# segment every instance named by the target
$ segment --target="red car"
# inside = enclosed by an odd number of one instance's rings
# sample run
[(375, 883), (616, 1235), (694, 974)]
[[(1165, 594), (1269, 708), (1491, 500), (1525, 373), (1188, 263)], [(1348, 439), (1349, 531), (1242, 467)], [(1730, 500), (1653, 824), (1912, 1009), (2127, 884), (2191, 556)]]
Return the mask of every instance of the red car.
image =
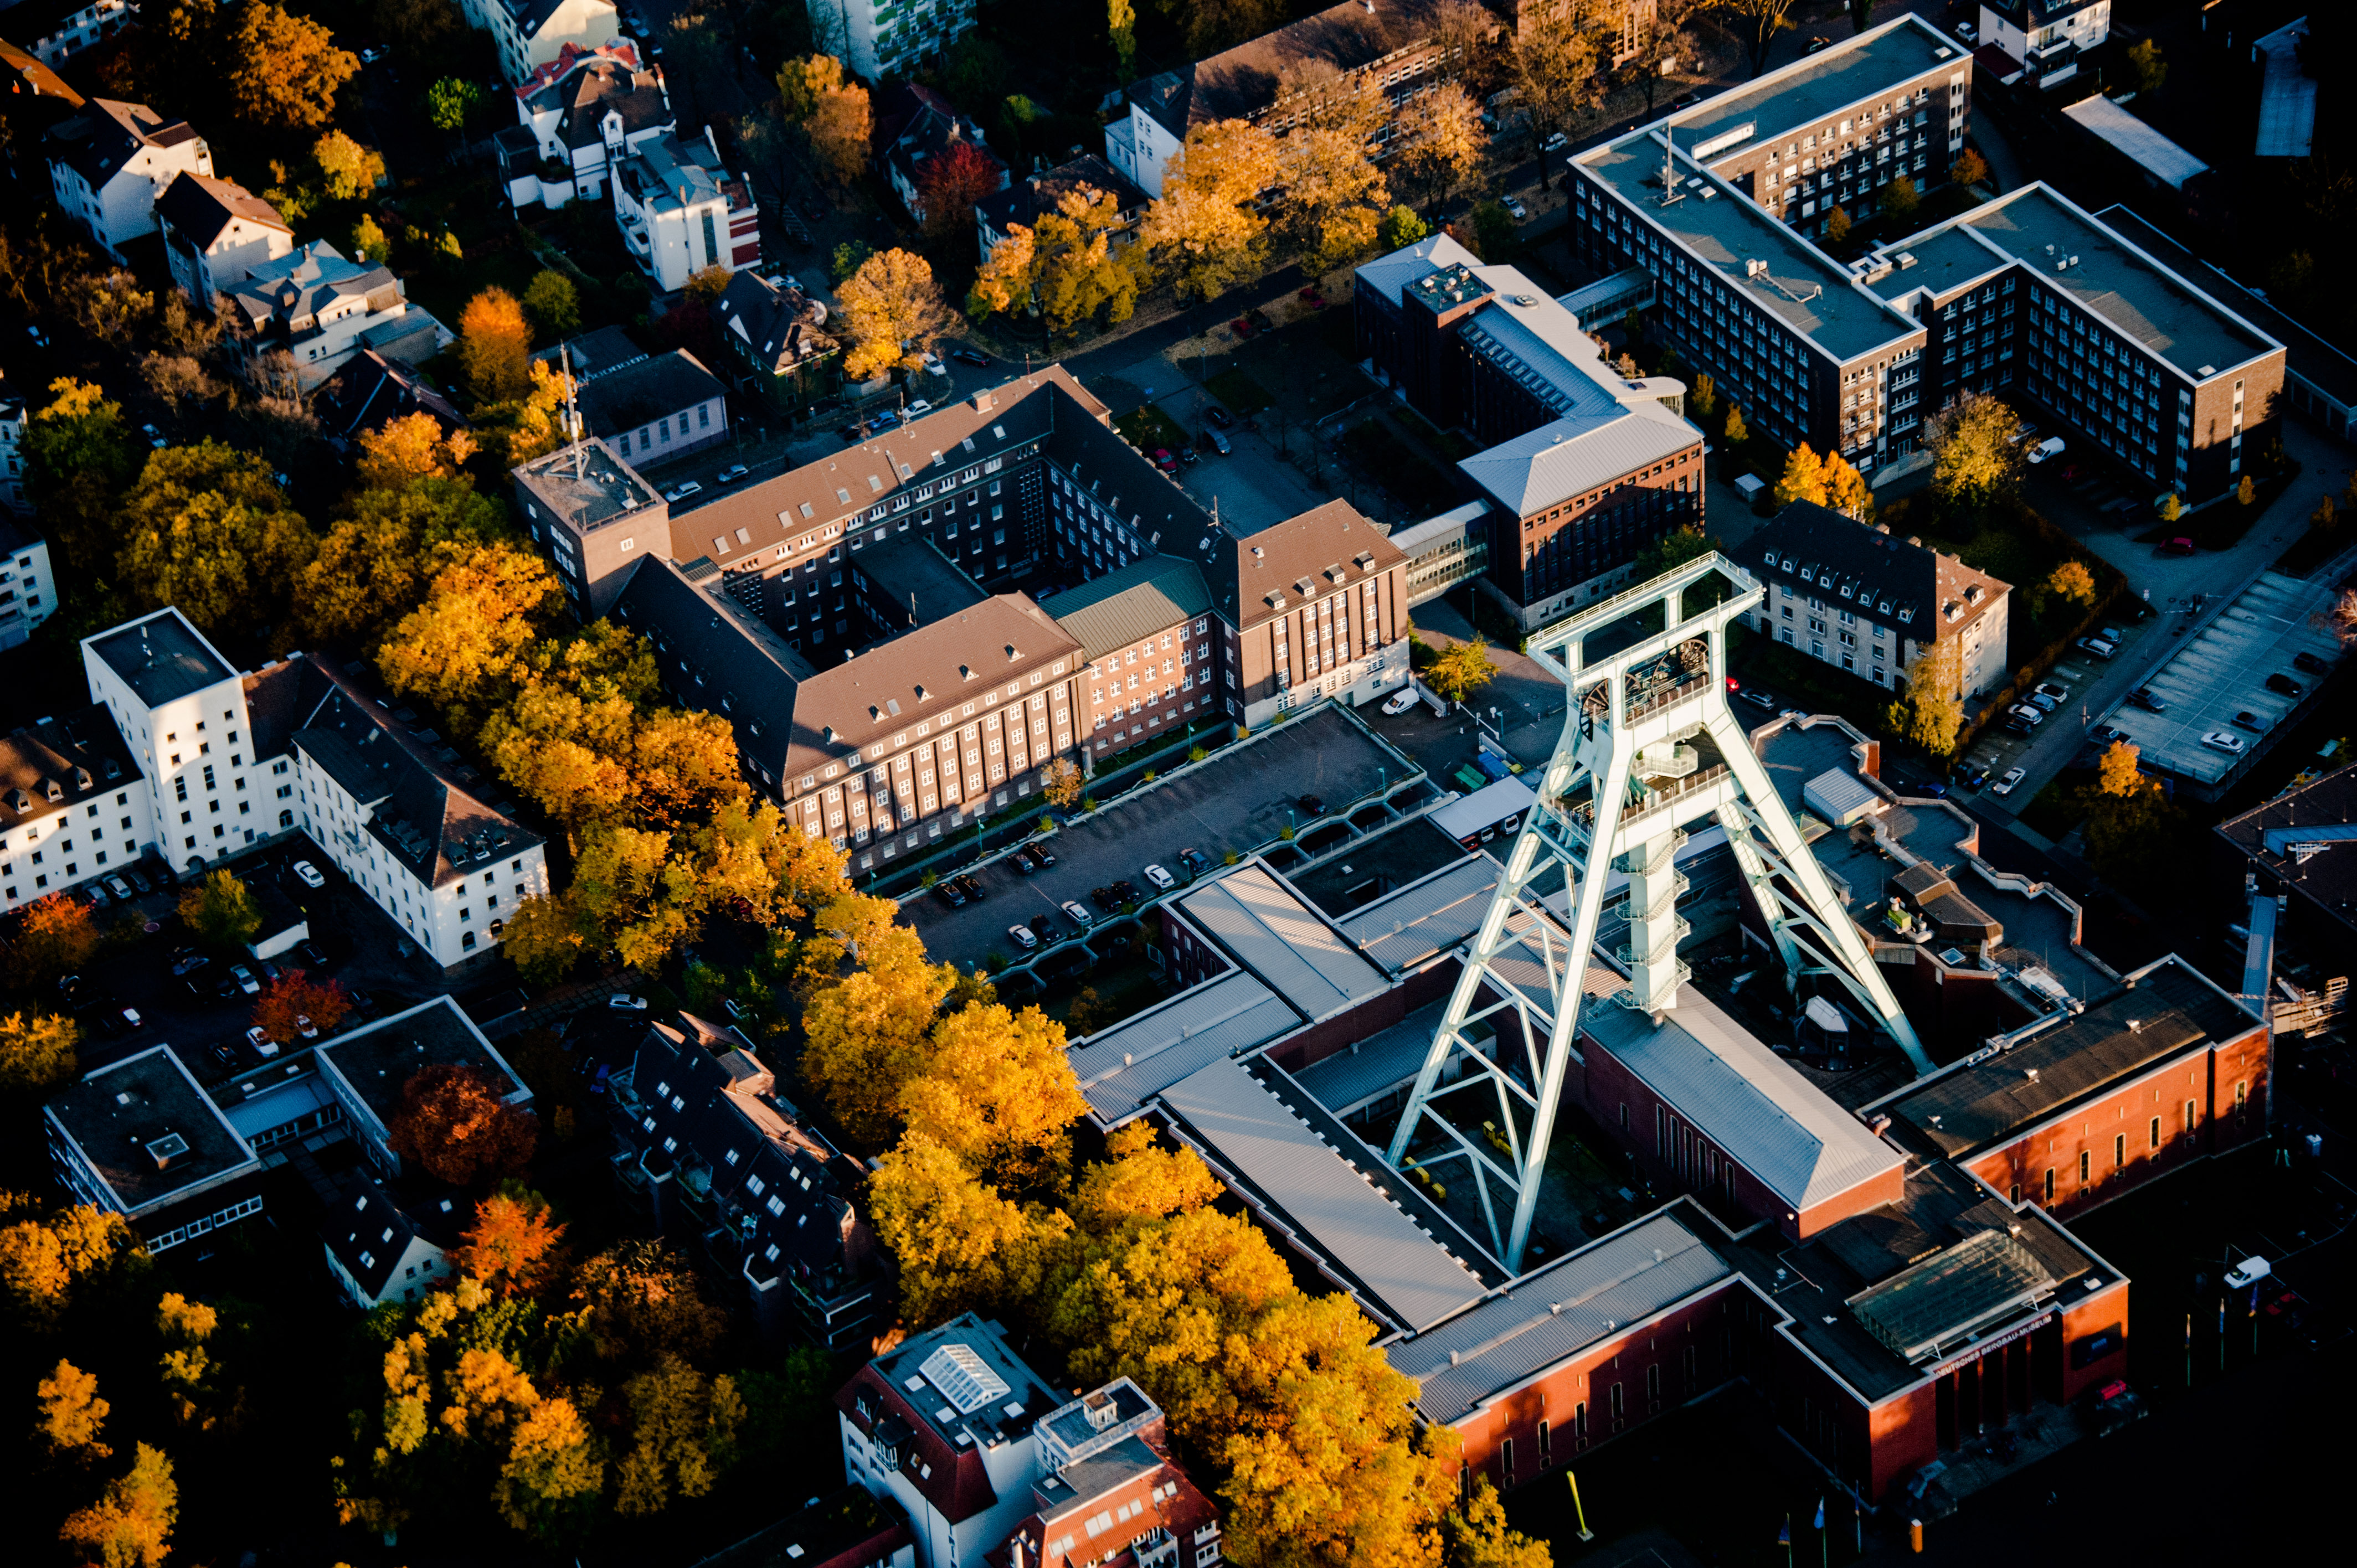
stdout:
[(1241, 338), (1248, 339), (1254, 334), (1254, 328), (1249, 320), (1240, 317), (1230, 323), (1231, 329)]
[(1152, 459), (1157, 467), (1166, 472), (1175, 472), (1178, 463), (1176, 458), (1168, 449), (1157, 449), (1154, 452)]
[(1322, 308), (1327, 303), (1315, 288), (1306, 287), (1298, 293), (1297, 297), (1314, 308)]

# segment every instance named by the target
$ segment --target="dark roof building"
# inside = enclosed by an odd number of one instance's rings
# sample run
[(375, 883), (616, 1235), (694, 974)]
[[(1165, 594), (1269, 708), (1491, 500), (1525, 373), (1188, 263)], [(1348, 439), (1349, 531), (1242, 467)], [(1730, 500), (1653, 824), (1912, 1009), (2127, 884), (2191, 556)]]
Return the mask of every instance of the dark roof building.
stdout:
[(782, 778), (793, 736), (797, 693), (815, 671), (756, 615), (747, 612), (723, 591), (718, 574), (703, 562), (694, 572), (663, 558), (641, 561), (613, 607), (614, 618), (648, 639), (666, 689), (685, 704), (728, 715), (747, 768)]
[(914, 1568), (913, 1543), (905, 1517), (896, 1506), (855, 1484), (813, 1500), (799, 1511), (725, 1551), (703, 1560), (702, 1568)]
[(468, 424), (459, 409), (412, 367), (364, 348), (339, 370), (314, 395), (313, 407), (328, 439), (348, 442), (397, 419), (420, 412), (433, 415), (447, 435)]
[(261, 1210), (259, 1160), (167, 1045), (158, 1045), (93, 1071), (51, 1096), (43, 1108), (44, 1123), (54, 1174), (79, 1202), (127, 1218), (153, 1253)]
[(2286, 896), (2299, 918), (2292, 929), (2312, 945), (2330, 950), (2357, 937), (2357, 765), (2335, 769), (2222, 822), (2214, 828), (2225, 885), (2232, 887), (2246, 875), (2256, 874), (2260, 891)]
[(347, 1187), (343, 1199), (330, 1206), (319, 1227), (331, 1271), (350, 1299), (365, 1311), (392, 1301), (414, 1302), (451, 1273), (446, 1254), (457, 1245), (473, 1208), (456, 1194), (447, 1194), (404, 1207), (375, 1182), (363, 1177)]
[(1066, 199), (1077, 195), (1092, 202), (1103, 194), (1114, 197), (1125, 230), (1142, 216), (1151, 199), (1136, 184), (1100, 156), (1088, 153), (1050, 168), (1024, 176), (975, 205), (982, 255), (985, 257), (1014, 226), (1035, 228), (1042, 213), (1056, 211)]
[(960, 113), (940, 92), (917, 83), (899, 83), (878, 91), (872, 140), (876, 159), (913, 219), (925, 222), (923, 165), (963, 144), (980, 153), (996, 172), (1000, 190), (1008, 180), (1005, 164), (988, 150), (985, 134), (974, 121)]
[(1092, 660), (1210, 612), (1213, 599), (1201, 570), (1193, 561), (1158, 553), (1114, 570), (1046, 600), (1042, 606), (1065, 631), (1080, 640), (1084, 657)]
[(316, 1047), (315, 1055), (326, 1081), (375, 1162), (391, 1175), (399, 1176), (404, 1161), (388, 1144), (391, 1125), (401, 1115), (406, 1084), (423, 1068), (446, 1065), (470, 1068), (485, 1076), (506, 1104), (529, 1107), (533, 1092), (450, 996), (444, 995), (351, 1030)]
[(714, 308), (717, 331), (727, 348), (759, 375), (782, 377), (839, 353), (837, 341), (821, 330), (829, 317), (826, 306), (796, 284), (777, 285), (749, 271), (736, 274)]
[(658, 355), (640, 354), (621, 362), (576, 373), (576, 403), (587, 432), (626, 451), (635, 437), (638, 456), (660, 460), (679, 456), (726, 439), (728, 428), (725, 386), (690, 351), (675, 349)]
[(209, 248), (239, 220), (292, 234), (291, 227), (270, 202), (254, 196), (234, 182), (185, 172), (177, 175), (156, 200), (156, 213), (199, 248)]

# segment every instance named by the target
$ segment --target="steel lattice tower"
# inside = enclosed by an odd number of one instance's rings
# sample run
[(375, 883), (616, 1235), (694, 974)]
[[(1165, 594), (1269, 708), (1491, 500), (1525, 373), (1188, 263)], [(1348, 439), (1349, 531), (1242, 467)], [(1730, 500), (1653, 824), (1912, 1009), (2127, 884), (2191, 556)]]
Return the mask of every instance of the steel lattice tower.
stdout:
[[(1609, 1003), (1659, 1015), (1672, 1008), (1690, 971), (1676, 951), (1690, 925), (1675, 909), (1688, 881), (1674, 865), (1687, 826), (1710, 818), (1725, 828), (1737, 865), (1786, 967), (1788, 988), (1810, 973), (1832, 976), (1879, 1021), (1921, 1073), (1931, 1067), (1916, 1036), (1757, 757), (1727, 699), (1726, 628), (1764, 597), (1751, 575), (1714, 553), (1534, 634), (1526, 650), (1568, 690), (1564, 727), (1539, 786), (1386, 1154), (1400, 1167), (1421, 1135), (1438, 1134), (1443, 1147), (1413, 1164), (1443, 1168), (1461, 1159), (1471, 1174), (1499, 1259), (1519, 1272), (1584, 998), (1583, 988), (1613, 867), (1628, 874), (1627, 943), (1615, 953), (1631, 980)], [(1539, 898), (1560, 867), (1573, 914), (1568, 940)], [(1717, 575), (1736, 588), (1732, 597), (1686, 615), (1683, 592)], [(1656, 607), (1663, 630), (1630, 638), (1631, 618)], [(1440, 1106), (1461, 1098), (1475, 1116), (1452, 1120)], [(1591, 656), (1590, 639), (1622, 644), (1609, 654)], [(1501, 1233), (1499, 1209), (1509, 1194), (1512, 1212)], [(1495, 1036), (1486, 1054), (1477, 1029)]]

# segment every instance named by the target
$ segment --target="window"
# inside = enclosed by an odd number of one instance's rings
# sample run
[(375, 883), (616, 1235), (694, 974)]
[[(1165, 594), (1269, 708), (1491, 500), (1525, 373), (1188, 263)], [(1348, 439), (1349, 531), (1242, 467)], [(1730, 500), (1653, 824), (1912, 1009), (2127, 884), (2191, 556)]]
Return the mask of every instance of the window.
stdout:
[(2114, 1168), (2117, 1170), (2125, 1166), (2126, 1138), (2124, 1133), (2115, 1135), (2114, 1146)]
[(2050, 1167), (2045, 1171), (2043, 1180), (2043, 1201), (2050, 1206), (2053, 1202), (2055, 1194), (2056, 1177), (2054, 1169)]
[(2161, 1145), (2161, 1117), (2152, 1117), (2149, 1125), (2149, 1147), (2157, 1151)]
[(2089, 1183), (2091, 1171), (2091, 1155), (2089, 1152), (2082, 1150), (2079, 1156), (2079, 1169), (2078, 1177), (2080, 1185), (2083, 1187)]
[(1510, 1478), (1514, 1471), (1514, 1446), (1512, 1438), (1509, 1437), (1501, 1440), (1500, 1452), (1501, 1472)]

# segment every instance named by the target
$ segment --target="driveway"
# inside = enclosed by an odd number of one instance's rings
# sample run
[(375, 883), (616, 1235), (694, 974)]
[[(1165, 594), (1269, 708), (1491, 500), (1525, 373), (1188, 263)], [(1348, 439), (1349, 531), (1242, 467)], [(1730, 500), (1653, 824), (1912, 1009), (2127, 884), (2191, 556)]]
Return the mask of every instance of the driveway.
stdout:
[(938, 892), (911, 897), (903, 911), (933, 958), (972, 966), (994, 952), (1010, 959), (1026, 957), (1006, 929), (1046, 915), (1066, 939), (1077, 934), (1061, 904), (1077, 902), (1100, 921), (1109, 918), (1090, 900), (1091, 891), (1126, 877), (1147, 900), (1156, 896), (1141, 868), (1157, 862), (1179, 876), (1178, 851), (1196, 847), (1216, 866), (1229, 852), (1243, 854), (1277, 838), (1288, 826), (1305, 832), (1315, 821), (1297, 804), (1301, 795), (1318, 795), (1332, 818), (1379, 789), (1402, 783), (1399, 762), (1339, 714), (1329, 711), (1266, 731), (1182, 778), (1134, 794), (1120, 804), (1062, 828), (1046, 841), (1059, 864), (1027, 879), (1004, 857), (974, 872), (987, 894), (984, 901), (952, 909)]

